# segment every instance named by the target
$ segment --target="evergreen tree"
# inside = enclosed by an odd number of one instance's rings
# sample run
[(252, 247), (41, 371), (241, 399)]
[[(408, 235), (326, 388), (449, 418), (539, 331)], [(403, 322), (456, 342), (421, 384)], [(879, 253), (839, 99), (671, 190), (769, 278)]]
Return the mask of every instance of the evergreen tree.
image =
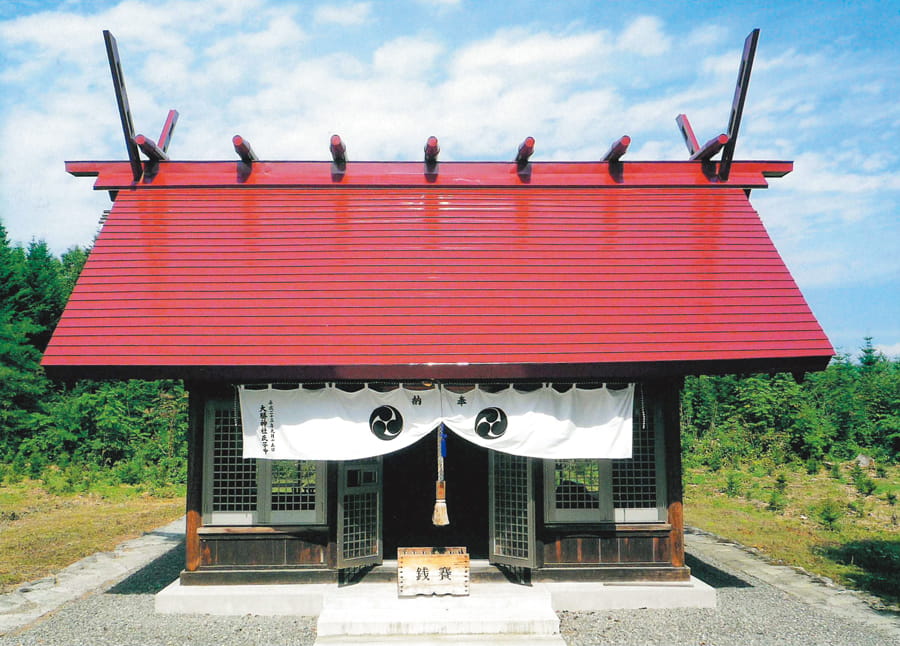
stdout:
[(65, 302), (65, 296), (62, 279), (62, 263), (52, 254), (45, 241), (32, 241), (28, 247), (23, 275), (24, 288), (22, 294), (20, 312), (24, 317), (32, 322), (35, 328), (29, 336), (31, 342), (40, 352), (44, 351), (63, 310)]
[(859, 358), (860, 364), (864, 370), (869, 370), (873, 368), (878, 364), (884, 361), (884, 356), (876, 350), (873, 344), (873, 338), (867, 335), (864, 339), (864, 345), (860, 350), (860, 356)]
[(66, 251), (61, 257), (61, 295), (64, 302), (69, 298), (88, 257), (89, 251), (83, 247), (73, 246)]
[(27, 323), (13, 320), (9, 312), (0, 312), (0, 456), (5, 455), (9, 458), (23, 440), (31, 434), (33, 426), (33, 414), (39, 407), (48, 390), (49, 385), (39, 366), (40, 354), (29, 342), (28, 334), (32, 329)]
[(10, 245), (7, 232), (1, 220), (0, 222), (0, 313), (5, 312), (11, 317), (17, 308), (23, 288), (22, 275), (24, 263), (24, 258), (20, 249), (14, 248)]

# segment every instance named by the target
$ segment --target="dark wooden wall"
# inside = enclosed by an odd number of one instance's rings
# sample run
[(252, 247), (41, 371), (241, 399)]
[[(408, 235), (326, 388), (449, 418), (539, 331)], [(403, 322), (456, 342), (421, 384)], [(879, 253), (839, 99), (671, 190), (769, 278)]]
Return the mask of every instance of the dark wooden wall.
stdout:
[(290, 583), (330, 581), (337, 581), (335, 544), (328, 527), (206, 527), (198, 531), (201, 560), (197, 570), (182, 573), (182, 584)]
[(575, 529), (545, 528), (540, 537), (542, 564), (534, 573), (534, 579), (581, 579), (619, 581), (660, 580), (687, 580), (690, 576), (690, 569), (673, 564), (672, 538), (673, 528), (665, 523), (627, 526), (623, 525)]

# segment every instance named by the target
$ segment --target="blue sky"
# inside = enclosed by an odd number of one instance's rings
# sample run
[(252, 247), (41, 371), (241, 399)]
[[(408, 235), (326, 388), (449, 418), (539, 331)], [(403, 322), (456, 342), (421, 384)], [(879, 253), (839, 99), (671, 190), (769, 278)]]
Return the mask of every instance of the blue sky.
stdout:
[(744, 37), (757, 26), (762, 32), (735, 158), (793, 161), (796, 170), (751, 198), (804, 294), (837, 349), (855, 354), (867, 335), (888, 355), (900, 354), (900, 2), (645, 2), (418, 0), (355, 2), (281, 2), (274, 0), (40, 1), (0, 2), (0, 128), (5, 154), (0, 170), (0, 216), (15, 243), (44, 238), (56, 252), (91, 242), (108, 197), (91, 191), (91, 180), (67, 176), (63, 161), (126, 158), (101, 33), (108, 28), (117, 36), (137, 132), (156, 138), (169, 108), (179, 109), (180, 117), (169, 152), (173, 159), (234, 159), (231, 135), (242, 133), (262, 159), (328, 159), (328, 137), (337, 131), (346, 140), (350, 159), (418, 160), (424, 140), (433, 133), (440, 138), (443, 160), (507, 160), (525, 135), (537, 138), (534, 160), (597, 160), (622, 133), (633, 137), (628, 160), (681, 160), (688, 156), (673, 119), (684, 111), (703, 141), (725, 130)]

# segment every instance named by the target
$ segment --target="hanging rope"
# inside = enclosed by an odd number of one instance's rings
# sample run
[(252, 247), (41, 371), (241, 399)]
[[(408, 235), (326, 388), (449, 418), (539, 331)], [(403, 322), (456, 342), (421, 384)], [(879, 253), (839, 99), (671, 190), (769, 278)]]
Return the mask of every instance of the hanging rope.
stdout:
[(644, 394), (643, 384), (642, 381), (639, 385), (639, 397), (641, 409), (642, 430), (646, 430), (647, 426), (645, 407)]
[[(446, 456), (446, 435), (443, 423), (441, 423), (436, 432), (437, 477), (436, 488), (436, 499), (432, 519), (433, 525), (438, 526), (445, 526), (449, 525), (449, 517), (446, 502), (446, 489), (444, 459)], [(441, 417), (443, 417), (443, 398), (441, 398)]]

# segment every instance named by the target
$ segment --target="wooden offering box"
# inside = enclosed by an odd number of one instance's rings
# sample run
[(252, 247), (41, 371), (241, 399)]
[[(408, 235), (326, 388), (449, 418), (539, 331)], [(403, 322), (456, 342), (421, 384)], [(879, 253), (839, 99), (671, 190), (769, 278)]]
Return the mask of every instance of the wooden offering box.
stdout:
[(402, 548), (398, 549), (398, 597), (408, 597), (422, 595), (446, 595), (469, 596), (470, 560), (466, 547), (450, 547), (444, 548), (418, 547)]

